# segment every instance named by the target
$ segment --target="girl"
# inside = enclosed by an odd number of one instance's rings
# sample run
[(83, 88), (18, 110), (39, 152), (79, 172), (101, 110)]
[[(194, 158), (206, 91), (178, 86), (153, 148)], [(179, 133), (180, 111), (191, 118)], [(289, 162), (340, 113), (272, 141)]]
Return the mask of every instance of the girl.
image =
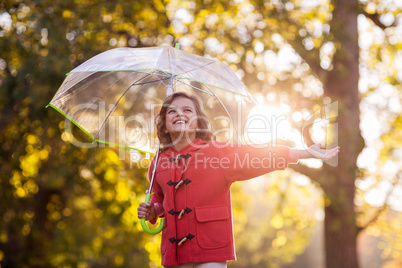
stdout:
[[(144, 218), (154, 224), (159, 216), (165, 218), (161, 244), (162, 266), (167, 267), (226, 267), (227, 261), (236, 259), (234, 247), (230, 187), (233, 182), (254, 178), (275, 170), (282, 170), (286, 168), (288, 163), (297, 163), (298, 159), (313, 158), (326, 160), (335, 156), (339, 151), (339, 147), (328, 150), (320, 149), (320, 145), (314, 145), (306, 150), (290, 149), (284, 146), (257, 148), (247, 145), (225, 143), (212, 141), (212, 134), (208, 129), (208, 121), (197, 99), (179, 91), (167, 97), (156, 120), (158, 137), (163, 147), (160, 153), (154, 180), (152, 199), (147, 204), (141, 203), (138, 209), (138, 218)], [(149, 172), (151, 176), (154, 160), (153, 159)]]

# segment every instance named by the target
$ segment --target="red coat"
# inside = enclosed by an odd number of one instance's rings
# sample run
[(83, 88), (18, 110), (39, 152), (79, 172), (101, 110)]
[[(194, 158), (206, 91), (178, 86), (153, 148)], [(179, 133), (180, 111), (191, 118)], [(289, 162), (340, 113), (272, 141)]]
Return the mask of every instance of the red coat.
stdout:
[[(163, 206), (165, 219), (161, 245), (162, 265), (167, 266), (173, 266), (185, 263), (196, 262), (214, 262), (236, 260), (234, 245), (230, 188), (231, 184), (235, 181), (246, 180), (262, 175), (275, 170), (282, 170), (286, 168), (289, 161), (289, 148), (281, 146), (273, 148), (254, 148), (250, 146), (213, 142), (206, 142), (197, 138), (193, 143), (184, 148), (179, 152), (171, 147), (160, 155), (154, 181), (152, 200), (159, 209)], [(153, 161), (148, 175), (152, 175)]]

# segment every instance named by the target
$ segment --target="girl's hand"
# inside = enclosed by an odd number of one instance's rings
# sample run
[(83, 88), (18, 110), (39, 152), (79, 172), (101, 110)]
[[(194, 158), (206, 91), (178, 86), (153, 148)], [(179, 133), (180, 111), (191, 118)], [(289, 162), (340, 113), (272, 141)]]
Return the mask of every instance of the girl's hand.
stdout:
[(338, 153), (340, 149), (340, 147), (339, 146), (332, 149), (321, 149), (321, 144), (315, 144), (308, 148), (307, 151), (313, 158), (324, 160), (328, 160), (336, 156)]
[(150, 201), (146, 204), (141, 202), (137, 210), (139, 220), (140, 219), (145, 218), (145, 220), (149, 220), (147, 221), (154, 219), (156, 216), (156, 211), (154, 205), (155, 204), (151, 201)]

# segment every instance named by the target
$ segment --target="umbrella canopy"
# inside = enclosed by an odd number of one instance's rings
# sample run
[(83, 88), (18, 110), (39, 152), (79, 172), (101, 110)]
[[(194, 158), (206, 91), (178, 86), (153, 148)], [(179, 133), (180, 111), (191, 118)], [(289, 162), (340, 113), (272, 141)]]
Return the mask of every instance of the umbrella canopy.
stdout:
[(162, 47), (138, 48), (116, 48), (99, 54), (90, 59), (68, 73), (66, 78), (49, 105), (64, 115), (86, 133), (94, 141), (113, 144), (148, 152), (154, 152), (157, 146), (155, 139), (154, 120), (166, 96), (173, 92), (182, 91), (199, 97), (212, 124), (212, 129), (218, 140), (233, 141), (241, 141), (242, 123), (247, 114), (245, 103), (252, 103), (252, 98), (243, 84), (232, 70), (226, 65), (219, 61), (195, 55), (172, 47)]

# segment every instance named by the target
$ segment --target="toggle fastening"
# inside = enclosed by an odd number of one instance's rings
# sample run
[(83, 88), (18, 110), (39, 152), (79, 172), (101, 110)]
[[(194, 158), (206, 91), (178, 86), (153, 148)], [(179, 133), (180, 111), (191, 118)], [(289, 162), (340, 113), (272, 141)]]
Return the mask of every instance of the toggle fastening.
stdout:
[(170, 186), (175, 185), (175, 189), (178, 189), (182, 184), (183, 186), (183, 183), (187, 185), (192, 182), (192, 181), (187, 178), (185, 180), (181, 180), (178, 182), (174, 182), (171, 180), (166, 183)]
[(177, 158), (171, 157), (169, 160), (169, 162), (173, 162), (173, 161), (177, 164), (179, 160), (184, 159), (182, 158), (186, 159), (190, 158), (192, 155), (189, 154), (183, 155), (178, 154), (176, 157)]
[(184, 213), (188, 213), (187, 214), (191, 212), (193, 210), (187, 207), (186, 209), (182, 209), (181, 211), (176, 211), (172, 209), (168, 212), (169, 214), (173, 215), (178, 214), (178, 216), (179, 214), (178, 219), (181, 219), (184, 214)]
[(174, 238), (174, 237), (169, 239), (169, 240), (173, 245), (175, 242), (179, 242), (178, 245), (179, 246), (181, 246), (184, 242), (188, 240), (192, 240), (195, 236), (191, 234), (188, 235), (182, 238), (178, 239)]

